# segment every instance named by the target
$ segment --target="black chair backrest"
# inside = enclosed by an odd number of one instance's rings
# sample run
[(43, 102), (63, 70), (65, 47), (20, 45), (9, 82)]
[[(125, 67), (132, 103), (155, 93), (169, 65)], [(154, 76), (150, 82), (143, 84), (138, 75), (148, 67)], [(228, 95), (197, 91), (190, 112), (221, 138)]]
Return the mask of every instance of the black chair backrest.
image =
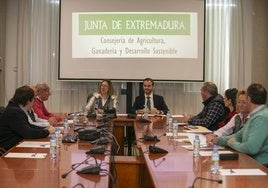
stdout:
[(87, 102), (88, 103), (91, 98), (92, 96), (93, 98), (93, 93), (90, 93), (87, 97), (86, 103)]
[(6, 151), (2, 148), (0, 146), (0, 156), (2, 156)]
[(0, 106), (0, 115), (4, 112), (5, 108), (4, 106)]

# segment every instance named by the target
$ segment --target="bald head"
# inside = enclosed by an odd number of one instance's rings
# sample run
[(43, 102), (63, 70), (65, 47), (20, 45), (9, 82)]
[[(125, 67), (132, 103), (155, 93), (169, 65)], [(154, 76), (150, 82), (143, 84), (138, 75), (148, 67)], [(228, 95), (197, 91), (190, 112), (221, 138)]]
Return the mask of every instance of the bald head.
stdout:
[(47, 83), (41, 82), (37, 84), (36, 83), (35, 89), (36, 87), (37, 92), (44, 90), (49, 90), (50, 89)]
[(51, 93), (50, 92), (50, 88), (47, 83), (41, 82), (37, 84), (36, 83), (35, 89), (36, 87), (38, 97), (42, 100), (45, 101), (48, 99)]

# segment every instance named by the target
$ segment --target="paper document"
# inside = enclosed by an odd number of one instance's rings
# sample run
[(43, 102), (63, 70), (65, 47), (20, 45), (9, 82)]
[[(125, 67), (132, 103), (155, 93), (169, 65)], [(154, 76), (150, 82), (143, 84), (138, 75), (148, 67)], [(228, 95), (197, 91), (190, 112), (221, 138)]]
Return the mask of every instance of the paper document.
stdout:
[(49, 148), (50, 146), (50, 142), (43, 142), (29, 141), (25, 141), (23, 142), (16, 146), (16, 147), (20, 147), (33, 148)]
[(266, 173), (259, 169), (220, 169), (219, 171), (222, 176), (247, 176), (251, 175), (249, 176), (256, 175), (267, 175)]
[(47, 155), (47, 153), (16, 153), (11, 152), (9, 153), (6, 155), (5, 154), (5, 158), (45, 158)]
[(172, 118), (177, 118), (175, 117), (179, 118), (183, 118), (185, 116), (183, 115), (172, 115)]
[[(212, 151), (212, 148), (212, 147), (205, 145), (201, 145), (200, 148), (200, 150), (211, 150), (211, 151), (200, 151), (200, 155), (203, 156), (211, 156)], [(188, 150), (193, 150), (193, 146), (191, 145), (184, 145), (180, 146)], [(233, 152), (227, 151), (217, 151), (220, 153), (231, 153)], [(223, 147), (218, 147), (219, 150), (226, 149)]]
[(188, 138), (184, 138), (186, 139), (175, 139), (175, 141), (180, 142), (184, 142), (185, 144), (185, 142), (189, 143), (190, 142)]
[(189, 124), (187, 123), (178, 123), (177, 122), (178, 126), (184, 126)]
[(118, 117), (122, 116), (120, 117), (125, 117), (129, 115), (127, 114), (117, 114)]
[[(212, 148), (211, 151), (200, 151), (200, 155), (203, 156), (211, 156), (212, 154)], [(219, 154), (230, 154), (234, 152), (228, 151), (218, 151)], [(217, 148), (220, 149), (225, 149), (223, 148)]]
[(201, 126), (196, 126), (188, 125), (190, 126), (185, 126), (183, 127), (187, 130), (184, 130), (184, 132), (191, 133), (204, 133), (202, 134), (206, 133), (210, 133), (213, 132), (205, 127)]
[[(177, 135), (181, 137), (184, 136), (184, 137), (188, 137), (188, 133), (182, 132), (178, 132)], [(173, 133), (172, 132), (168, 132), (167, 131), (166, 136), (173, 136)]]
[[(206, 146), (207, 145), (206, 140), (206, 136), (202, 134), (198, 134), (199, 136), (200, 142), (200, 146)], [(193, 144), (195, 137), (196, 134), (190, 133), (187, 134), (187, 135), (192, 145), (193, 145)]]

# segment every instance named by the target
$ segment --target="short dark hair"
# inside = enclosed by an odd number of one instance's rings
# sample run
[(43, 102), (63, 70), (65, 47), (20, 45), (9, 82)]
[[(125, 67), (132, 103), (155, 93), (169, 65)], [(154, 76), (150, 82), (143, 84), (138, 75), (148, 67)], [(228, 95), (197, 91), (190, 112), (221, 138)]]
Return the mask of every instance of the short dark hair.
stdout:
[(25, 85), (16, 89), (15, 93), (10, 101), (14, 102), (15, 104), (20, 105), (26, 106), (28, 103), (29, 102), (33, 100), (35, 95), (34, 94), (34, 90), (33, 92), (32, 88), (27, 85)]
[(247, 95), (251, 98), (251, 102), (254, 104), (259, 104), (257, 105), (264, 104), (265, 104), (267, 99), (267, 93), (266, 89), (260, 84), (254, 83), (250, 85), (247, 89)]
[(146, 78), (143, 80), (143, 84), (145, 81), (150, 81), (154, 87), (154, 82), (152, 78)]

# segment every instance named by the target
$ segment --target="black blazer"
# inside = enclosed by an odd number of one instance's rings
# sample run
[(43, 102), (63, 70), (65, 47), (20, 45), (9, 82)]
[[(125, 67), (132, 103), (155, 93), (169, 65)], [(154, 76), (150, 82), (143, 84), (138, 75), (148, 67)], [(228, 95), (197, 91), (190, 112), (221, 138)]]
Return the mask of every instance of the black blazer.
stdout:
[(40, 129), (34, 128), (31, 125), (28, 121), (28, 118), (25, 112), (17, 105), (12, 102), (9, 102), (8, 107), (7, 105), (6, 109), (0, 117), (0, 147), (4, 148), (5, 150), (9, 150), (10, 148), (14, 146), (18, 143), (23, 139), (30, 139), (47, 137), (49, 135), (49, 131), (44, 129)]
[[(154, 107), (158, 110), (163, 111), (164, 115), (165, 113), (166, 115), (169, 110), (162, 96), (153, 94), (153, 99)], [(134, 113), (138, 110), (140, 109), (144, 109), (145, 101), (145, 95), (143, 94), (144, 95), (137, 96), (134, 102), (132, 109), (132, 113)]]

